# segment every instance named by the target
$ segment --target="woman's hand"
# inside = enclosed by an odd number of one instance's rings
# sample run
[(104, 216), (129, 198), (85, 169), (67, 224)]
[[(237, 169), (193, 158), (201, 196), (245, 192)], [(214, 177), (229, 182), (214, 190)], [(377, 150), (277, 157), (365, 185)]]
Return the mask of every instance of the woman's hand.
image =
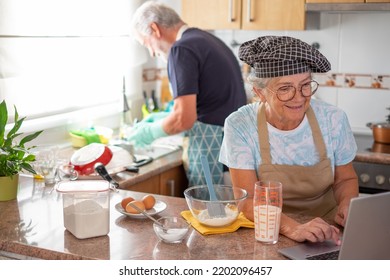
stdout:
[(301, 224), (288, 217), (285, 215), (283, 215), (280, 233), (291, 239), (292, 239), (298, 242), (308, 241), (313, 242), (322, 242), (326, 240), (333, 240), (337, 245), (341, 245), (340, 236), (340, 230), (336, 227), (327, 223), (322, 219), (317, 217), (307, 223)]
[(339, 205), (337, 212), (334, 218), (334, 221), (338, 224), (344, 227), (347, 218), (349, 207), (349, 203), (346, 205)]

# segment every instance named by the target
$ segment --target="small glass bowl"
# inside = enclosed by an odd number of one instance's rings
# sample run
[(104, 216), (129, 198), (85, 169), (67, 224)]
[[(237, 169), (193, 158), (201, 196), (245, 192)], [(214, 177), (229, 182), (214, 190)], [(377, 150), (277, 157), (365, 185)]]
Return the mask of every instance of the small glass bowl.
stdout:
[(188, 232), (191, 225), (184, 219), (180, 217), (170, 216), (172, 217), (162, 217), (157, 220), (163, 225), (166, 230), (162, 229), (158, 224), (154, 223), (153, 226), (155, 232), (159, 239), (167, 243), (180, 243), (186, 236)]

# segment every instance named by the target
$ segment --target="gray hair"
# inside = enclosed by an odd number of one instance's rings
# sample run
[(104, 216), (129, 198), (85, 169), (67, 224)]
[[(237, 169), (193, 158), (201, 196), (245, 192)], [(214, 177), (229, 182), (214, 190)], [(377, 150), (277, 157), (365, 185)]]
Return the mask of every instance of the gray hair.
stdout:
[(171, 8), (163, 4), (156, 1), (147, 1), (138, 8), (134, 14), (131, 23), (131, 27), (133, 31), (141, 35), (145, 35), (147, 36), (152, 34), (152, 30), (150, 26), (153, 22), (163, 27), (168, 28), (174, 27), (179, 24), (183, 22), (179, 15)]
[(269, 83), (273, 78), (260, 78), (255, 76), (255, 73), (252, 72), (247, 78), (247, 81), (254, 87), (259, 89), (263, 89), (266, 88)]
[[(254, 87), (259, 89), (263, 89), (267, 87), (270, 83), (271, 81), (276, 79), (280, 79), (280, 77), (265, 78), (257, 77), (255, 72), (252, 71), (247, 78), (248, 83), (249, 83)], [(311, 71), (309, 71), (309, 72), (311, 76)]]

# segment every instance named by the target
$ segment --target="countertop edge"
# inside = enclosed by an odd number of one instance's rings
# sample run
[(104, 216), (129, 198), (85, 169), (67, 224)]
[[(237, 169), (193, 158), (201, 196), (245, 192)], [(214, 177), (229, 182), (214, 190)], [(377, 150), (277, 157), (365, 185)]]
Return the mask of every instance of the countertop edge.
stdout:
[(51, 250), (43, 248), (39, 248), (31, 245), (27, 245), (19, 242), (3, 240), (0, 240), (0, 255), (4, 254), (6, 256), (14, 259), (31, 260), (97, 260), (97, 259), (85, 257), (86, 256), (81, 256), (70, 253), (65, 253)]

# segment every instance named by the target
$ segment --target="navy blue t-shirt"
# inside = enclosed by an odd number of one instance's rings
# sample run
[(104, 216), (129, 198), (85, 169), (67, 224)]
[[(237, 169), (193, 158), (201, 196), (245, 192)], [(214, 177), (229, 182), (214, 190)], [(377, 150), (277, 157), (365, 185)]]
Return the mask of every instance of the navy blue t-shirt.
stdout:
[(246, 104), (246, 97), (243, 79), (237, 59), (232, 52), (220, 39), (205, 31), (195, 28), (188, 28), (182, 35), (181, 39), (175, 42), (172, 47), (168, 59), (168, 74), (172, 89), (174, 98), (190, 94), (197, 94), (197, 109), (198, 121), (208, 124), (223, 126), (226, 117), (231, 113)]

